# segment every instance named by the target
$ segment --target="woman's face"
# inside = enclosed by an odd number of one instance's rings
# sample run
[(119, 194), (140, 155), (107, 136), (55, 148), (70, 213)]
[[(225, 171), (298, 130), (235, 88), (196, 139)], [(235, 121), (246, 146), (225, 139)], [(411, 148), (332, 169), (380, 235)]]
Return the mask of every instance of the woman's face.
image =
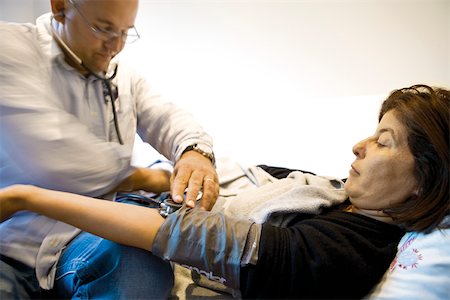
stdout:
[(386, 113), (380, 122), (374, 135), (358, 143), (353, 147), (353, 151), (356, 156), (349, 172), (349, 176), (345, 184), (345, 189), (354, 208), (361, 210), (378, 211), (388, 208), (396, 204), (403, 202), (417, 191), (417, 184), (413, 174), (414, 168), (414, 159), (407, 142), (407, 132), (406, 128), (398, 119), (395, 114), (395, 110), (391, 110)]

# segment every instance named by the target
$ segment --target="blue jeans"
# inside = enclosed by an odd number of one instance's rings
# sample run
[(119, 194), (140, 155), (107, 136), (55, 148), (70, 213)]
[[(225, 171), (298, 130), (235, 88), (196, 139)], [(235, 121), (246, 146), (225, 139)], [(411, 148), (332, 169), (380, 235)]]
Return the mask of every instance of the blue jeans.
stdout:
[(160, 299), (168, 298), (173, 284), (173, 273), (169, 264), (154, 256), (149, 252), (135, 248), (123, 246), (98, 237), (88, 233), (82, 233), (68, 245), (58, 262), (55, 282), (53, 291), (43, 291), (39, 286), (34, 269), (7, 257), (0, 257), (0, 300), (47, 299)]
[(170, 264), (154, 256), (150, 252), (135, 248), (121, 245), (101, 238), (84, 231), (70, 243), (64, 251), (57, 265), (55, 282), (53, 292), (59, 297), (77, 299), (168, 299), (174, 281), (172, 269)]

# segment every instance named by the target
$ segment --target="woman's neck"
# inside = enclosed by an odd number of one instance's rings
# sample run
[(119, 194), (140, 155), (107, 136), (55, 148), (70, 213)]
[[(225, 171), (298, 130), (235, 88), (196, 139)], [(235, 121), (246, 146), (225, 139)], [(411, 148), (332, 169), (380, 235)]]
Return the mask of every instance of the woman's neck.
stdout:
[(390, 224), (394, 224), (394, 222), (392, 218), (381, 210), (377, 210), (363, 209), (358, 208), (353, 205), (349, 205), (345, 210), (346, 211), (366, 216), (377, 220), (383, 222)]

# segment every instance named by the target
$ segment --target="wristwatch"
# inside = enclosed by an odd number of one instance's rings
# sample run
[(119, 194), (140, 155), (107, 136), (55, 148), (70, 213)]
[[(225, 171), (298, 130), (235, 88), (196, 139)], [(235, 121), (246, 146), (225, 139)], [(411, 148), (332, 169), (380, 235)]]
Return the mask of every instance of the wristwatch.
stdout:
[(209, 159), (215, 167), (215, 156), (211, 148), (208, 146), (200, 144), (194, 144), (189, 146), (183, 151), (183, 154), (191, 150), (199, 153)]

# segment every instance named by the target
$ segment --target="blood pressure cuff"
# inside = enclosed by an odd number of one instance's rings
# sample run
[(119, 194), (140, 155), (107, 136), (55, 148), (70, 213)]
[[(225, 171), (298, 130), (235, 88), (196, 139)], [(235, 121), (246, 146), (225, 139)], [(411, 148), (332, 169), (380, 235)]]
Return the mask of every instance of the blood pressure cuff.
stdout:
[(261, 225), (254, 223), (247, 219), (230, 218), (221, 213), (213, 213), (191, 208), (184, 208), (168, 216), (159, 230), (153, 243), (152, 253), (166, 260), (171, 261), (205, 276), (209, 279), (218, 282), (235, 289), (239, 289), (240, 281), (240, 268), (249, 264), (257, 264), (259, 243), (261, 232)]

